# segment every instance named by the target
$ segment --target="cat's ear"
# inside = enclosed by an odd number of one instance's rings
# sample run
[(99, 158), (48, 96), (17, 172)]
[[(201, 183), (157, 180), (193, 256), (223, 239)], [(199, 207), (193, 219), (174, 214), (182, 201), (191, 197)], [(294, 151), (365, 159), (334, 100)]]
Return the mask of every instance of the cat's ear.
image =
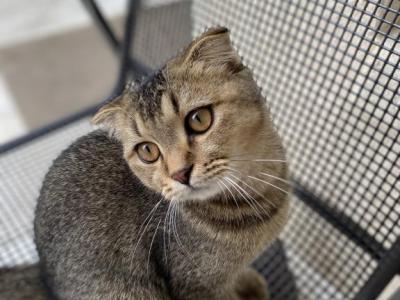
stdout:
[(107, 129), (111, 129), (115, 127), (116, 119), (117, 115), (121, 112), (122, 106), (123, 96), (121, 95), (119, 96), (107, 103), (98, 110), (91, 120), (92, 125), (100, 125), (106, 127)]
[(183, 63), (187, 66), (191, 66), (199, 63), (206, 67), (214, 67), (225, 68), (234, 73), (235, 73), (243, 69), (243, 65), (239, 56), (233, 47), (230, 38), (228, 29), (224, 27), (215, 27), (209, 29), (206, 31), (191, 43), (183, 54)]

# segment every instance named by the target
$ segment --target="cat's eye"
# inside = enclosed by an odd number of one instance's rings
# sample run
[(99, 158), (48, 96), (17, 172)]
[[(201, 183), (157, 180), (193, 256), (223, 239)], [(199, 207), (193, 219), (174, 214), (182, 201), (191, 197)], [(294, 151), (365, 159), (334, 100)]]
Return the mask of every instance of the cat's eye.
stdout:
[(186, 126), (189, 131), (190, 132), (198, 134), (203, 133), (209, 129), (212, 123), (212, 112), (210, 107), (204, 107), (193, 111), (188, 114), (186, 118)]
[(141, 143), (136, 146), (136, 150), (139, 157), (143, 162), (148, 163), (152, 163), (156, 161), (159, 157), (160, 153), (159, 149), (156, 144), (149, 142), (145, 142)]

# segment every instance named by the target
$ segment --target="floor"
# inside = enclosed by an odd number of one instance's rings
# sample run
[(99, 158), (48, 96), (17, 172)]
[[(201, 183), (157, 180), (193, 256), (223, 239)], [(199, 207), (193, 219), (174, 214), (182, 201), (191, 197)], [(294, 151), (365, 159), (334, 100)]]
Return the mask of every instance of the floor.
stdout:
[[(45, 0), (30, 1), (26, 0), (12, 1), (0, 1), (0, 145), (29, 131), (47, 124), (78, 111), (107, 97), (116, 80), (118, 62), (115, 55), (108, 46), (89, 16), (81, 1)], [(122, 17), (126, 4), (126, 0), (111, 1), (99, 0), (100, 8), (104, 11), (119, 34), (122, 28)], [(172, 0), (151, 0), (143, 2), (145, 7), (150, 7), (175, 2)]]
[[(80, 1), (40, 0), (33, 2), (28, 0), (14, 1), (0, 1), (0, 144), (5, 142), (31, 130), (37, 128), (80, 109), (102, 98), (113, 83), (116, 71), (116, 59), (104, 42), (97, 30), (92, 26), (91, 20)], [(117, 19), (122, 13), (125, 4), (124, 0), (115, 1), (100, 1), (109, 18)]]

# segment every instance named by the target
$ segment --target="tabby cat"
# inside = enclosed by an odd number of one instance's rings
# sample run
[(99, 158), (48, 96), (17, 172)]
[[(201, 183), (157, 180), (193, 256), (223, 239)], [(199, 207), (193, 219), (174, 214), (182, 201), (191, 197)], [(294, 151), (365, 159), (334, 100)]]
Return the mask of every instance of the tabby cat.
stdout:
[(286, 220), (288, 201), (285, 180), (287, 173), (283, 148), (261, 94), (249, 69), (243, 65), (240, 58), (232, 46), (227, 28), (211, 28), (192, 42), (182, 53), (170, 60), (158, 71), (141, 82), (130, 84), (119, 97), (102, 107), (92, 120), (103, 128), (79, 139), (58, 157), (46, 176), (39, 198), (35, 220), (35, 239), (40, 258), (41, 271), (51, 297), (58, 299), (231, 299), (267, 299), (267, 287), (264, 279), (248, 266), (257, 255), (276, 238)]

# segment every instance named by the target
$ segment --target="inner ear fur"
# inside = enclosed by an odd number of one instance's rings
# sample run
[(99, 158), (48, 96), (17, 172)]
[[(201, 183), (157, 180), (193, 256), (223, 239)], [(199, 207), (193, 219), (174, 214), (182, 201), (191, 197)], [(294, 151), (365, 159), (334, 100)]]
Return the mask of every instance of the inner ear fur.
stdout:
[(207, 30), (192, 42), (186, 49), (183, 56), (183, 64), (190, 66), (197, 63), (202, 63), (206, 67), (223, 67), (233, 72), (237, 72), (243, 69), (243, 65), (239, 56), (233, 47), (230, 38), (228, 29), (224, 27), (215, 27)]
[(123, 105), (123, 95), (120, 95), (115, 98), (101, 107), (93, 117), (92, 116), (91, 123), (94, 125), (101, 125), (106, 127), (107, 128), (112, 128), (115, 126), (115, 122), (117, 114), (121, 112)]
[(94, 125), (101, 125), (113, 132), (117, 125), (117, 117), (123, 114), (127, 114), (127, 109), (132, 103), (133, 99), (137, 97), (137, 82), (132, 81), (127, 84), (121, 94), (117, 96), (113, 99), (101, 107), (91, 119), (91, 123)]

